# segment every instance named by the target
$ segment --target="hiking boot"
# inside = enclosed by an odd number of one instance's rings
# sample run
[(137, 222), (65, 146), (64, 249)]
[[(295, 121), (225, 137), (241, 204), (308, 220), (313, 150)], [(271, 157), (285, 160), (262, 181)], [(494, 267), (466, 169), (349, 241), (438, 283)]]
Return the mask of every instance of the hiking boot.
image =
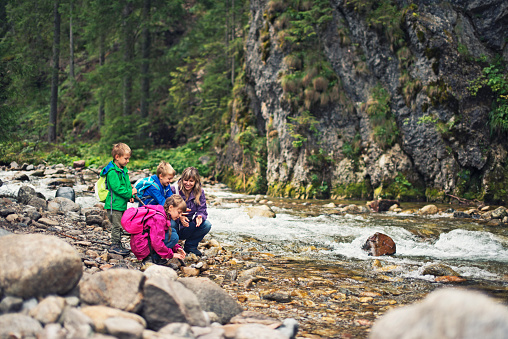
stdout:
[(120, 244), (112, 244), (108, 250), (109, 253), (125, 256), (129, 254), (130, 252), (130, 250), (123, 248), (124, 247)]
[(158, 258), (158, 259), (156, 258), (152, 258), (152, 262), (157, 265), (167, 266), (169, 262), (169, 260), (168, 259)]
[(199, 257), (203, 256), (202, 255), (202, 252), (196, 248), (192, 248), (194, 249), (185, 249), (185, 252), (188, 253), (192, 253)]

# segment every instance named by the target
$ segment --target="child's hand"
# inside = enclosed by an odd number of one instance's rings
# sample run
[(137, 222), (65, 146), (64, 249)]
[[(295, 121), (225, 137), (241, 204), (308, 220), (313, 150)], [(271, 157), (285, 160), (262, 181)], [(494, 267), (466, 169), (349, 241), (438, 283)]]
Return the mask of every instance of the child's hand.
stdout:
[(135, 199), (134, 201), (134, 198), (130, 198), (129, 201), (130, 203), (134, 203)]
[(177, 250), (177, 253), (183, 256), (183, 257), (182, 259), (186, 257), (186, 254), (184, 250), (180, 248)]
[(133, 195), (137, 194), (137, 189), (136, 188), (132, 188), (132, 195), (135, 196)]
[(196, 218), (196, 227), (199, 227), (202, 223), (202, 216), (200, 215), (199, 214)]
[(173, 258), (176, 258), (182, 260), (185, 258), (185, 255), (183, 255), (180, 253), (175, 253), (173, 256)]

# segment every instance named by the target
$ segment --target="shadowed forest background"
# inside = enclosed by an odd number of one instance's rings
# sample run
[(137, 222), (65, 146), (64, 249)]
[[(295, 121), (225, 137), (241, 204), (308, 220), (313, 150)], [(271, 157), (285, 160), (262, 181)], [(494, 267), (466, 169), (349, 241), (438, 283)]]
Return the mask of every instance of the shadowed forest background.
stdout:
[(0, 162), (66, 163), (85, 158), (88, 166), (102, 166), (108, 161), (112, 143), (125, 142), (134, 150), (129, 168), (155, 168), (161, 159), (169, 161), (179, 173), (187, 166), (196, 166), (204, 176), (216, 177), (235, 190), (298, 198), (368, 199), (389, 197), (407, 201), (434, 201), (447, 202), (456, 198), (504, 203), (508, 187), (508, 165), (506, 161), (508, 121), (507, 36), (507, 5), (502, 1), (491, 0), (480, 6), (472, 1), (460, 2), (373, 0), (330, 1), (264, 0), (185, 1), (135, 0), (111, 1), (97, 0), (1, 1), (0, 5)]

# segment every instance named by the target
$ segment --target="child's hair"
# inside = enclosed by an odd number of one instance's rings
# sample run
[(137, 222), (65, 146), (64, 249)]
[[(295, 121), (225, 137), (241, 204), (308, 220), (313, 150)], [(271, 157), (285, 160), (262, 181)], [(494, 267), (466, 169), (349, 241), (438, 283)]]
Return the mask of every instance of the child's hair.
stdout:
[(185, 191), (183, 185), (183, 180), (193, 179), (195, 182), (194, 189), (193, 187), (192, 192), (194, 192), (196, 205), (199, 206), (200, 204), (200, 196), (202, 191), (201, 186), (201, 182), (199, 173), (197, 169), (193, 167), (187, 167), (182, 173), (181, 178), (178, 183), (179, 190), (185, 194), (185, 201), (188, 201), (191, 192)]
[(132, 152), (130, 148), (127, 144), (123, 143), (118, 143), (114, 145), (111, 153), (113, 158), (116, 158), (117, 155), (122, 156), (126, 154), (132, 155), (131, 154)]
[[(172, 207), (176, 208), (182, 212), (185, 212), (187, 209), (187, 205), (186, 203), (180, 195), (176, 194), (174, 194), (166, 199), (166, 200), (163, 207), (166, 213), (166, 215), (167, 219), (171, 220), (171, 217), (169, 211), (169, 206), (174, 206)], [(171, 238), (172, 230), (170, 226), (168, 230), (169, 234), (168, 237)]]
[(174, 177), (176, 174), (176, 172), (172, 166), (168, 163), (164, 161), (161, 161), (157, 168), (156, 174), (158, 175), (156, 176), (164, 176), (171, 175)]
[(170, 218), (169, 213), (169, 206), (172, 206), (183, 212), (187, 211), (187, 205), (186, 203), (180, 195), (176, 194), (174, 194), (167, 198), (164, 204), (164, 209), (166, 212), (168, 218)]

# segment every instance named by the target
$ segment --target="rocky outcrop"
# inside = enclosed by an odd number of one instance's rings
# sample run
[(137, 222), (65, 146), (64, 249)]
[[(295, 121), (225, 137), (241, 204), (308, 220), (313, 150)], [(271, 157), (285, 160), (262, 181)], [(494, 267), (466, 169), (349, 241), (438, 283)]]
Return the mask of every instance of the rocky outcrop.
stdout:
[[(269, 194), (276, 196), (356, 198), (369, 199), (383, 197), (404, 201), (413, 200), (443, 201), (450, 198), (447, 194), (460, 195), (467, 193), (476, 198), (502, 202), (507, 198), (498, 193), (508, 188), (508, 173), (505, 167), (506, 141), (490, 131), (489, 114), (494, 97), (487, 87), (474, 97), (468, 87), (482, 74), (482, 69), (492, 63), (496, 54), (508, 59), (508, 45), (502, 37), (507, 28), (507, 4), (500, 0), (435, 3), (417, 1), (408, 6), (404, 1), (390, 1), (378, 6), (371, 1), (333, 1), (322, 11), (331, 15), (319, 22), (298, 22), (312, 30), (313, 38), (291, 45), (291, 39), (299, 39), (291, 31), (297, 29), (285, 14), (290, 5), (264, 0), (251, 0), (251, 20), (245, 44), (245, 85), (243, 94), (253, 117), (251, 127), (255, 127), (255, 136), (266, 142), (266, 154), (262, 150), (256, 155), (266, 159), (266, 177)], [(222, 148), (218, 153), (219, 165), (232, 171), (232, 176), (243, 177), (244, 184), (237, 188), (249, 190), (247, 177), (263, 168), (253, 166), (244, 151), (254, 143), (239, 143), (247, 128), (239, 111), (233, 110), (231, 136), (226, 153)], [(310, 10), (302, 5), (292, 11), (305, 12)], [(324, 82), (322, 89), (315, 84)]]

